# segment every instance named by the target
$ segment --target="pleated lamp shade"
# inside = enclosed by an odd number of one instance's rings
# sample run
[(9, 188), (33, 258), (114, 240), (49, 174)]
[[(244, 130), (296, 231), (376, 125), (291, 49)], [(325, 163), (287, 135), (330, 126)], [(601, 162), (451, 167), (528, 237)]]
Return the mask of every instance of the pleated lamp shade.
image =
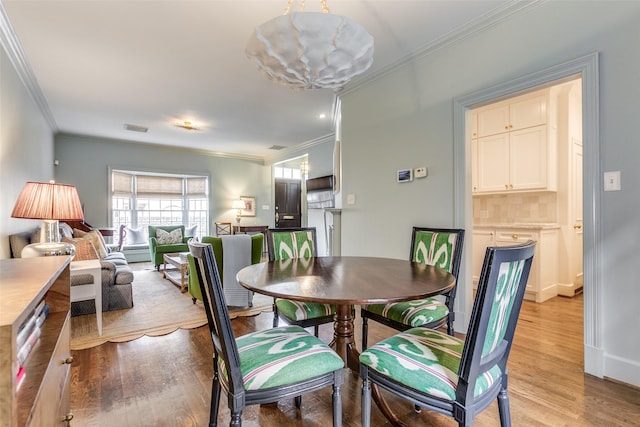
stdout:
[(26, 257), (50, 255), (73, 255), (76, 251), (72, 244), (61, 242), (58, 224), (58, 219), (67, 221), (84, 219), (81, 203), (75, 186), (63, 184), (36, 182), (27, 182), (19, 195), (11, 215), (16, 218), (39, 219), (43, 221), (41, 229), (40, 242), (25, 246), (22, 252), (22, 257)]
[(27, 182), (25, 186), (18, 197), (11, 216), (17, 218), (23, 218), (47, 220), (82, 220), (84, 217), (80, 200), (75, 186), (64, 184), (37, 182)]

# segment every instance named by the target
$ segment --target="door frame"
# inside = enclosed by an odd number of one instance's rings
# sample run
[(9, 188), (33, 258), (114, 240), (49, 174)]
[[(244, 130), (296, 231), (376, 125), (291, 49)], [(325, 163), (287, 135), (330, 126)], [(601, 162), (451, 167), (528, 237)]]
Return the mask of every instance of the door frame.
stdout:
[[(582, 80), (583, 140), (583, 186), (584, 240), (583, 244), (584, 288), (584, 368), (586, 373), (602, 378), (604, 373), (604, 357), (602, 323), (602, 300), (595, 297), (602, 292), (601, 272), (602, 268), (600, 224), (601, 218), (600, 183), (601, 169), (599, 161), (599, 62), (598, 51), (557, 65), (454, 99), (454, 203), (455, 227), (461, 227), (473, 223), (471, 171), (471, 110), (475, 108), (539, 88), (548, 86), (580, 76)], [(472, 306), (471, 257), (472, 235), (464, 250), (464, 262), (460, 279), (466, 285), (457, 292), (456, 309), (460, 314), (459, 319), (464, 319), (465, 330), (468, 324)]]

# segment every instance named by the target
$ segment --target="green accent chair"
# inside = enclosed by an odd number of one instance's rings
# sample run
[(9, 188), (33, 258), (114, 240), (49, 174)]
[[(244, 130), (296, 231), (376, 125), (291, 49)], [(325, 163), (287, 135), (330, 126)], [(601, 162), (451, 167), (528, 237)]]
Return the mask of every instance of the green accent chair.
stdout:
[[(193, 236), (185, 236), (185, 225), (177, 225), (157, 226), (149, 225), (148, 228), (149, 244), (150, 258), (156, 268), (159, 272), (160, 265), (164, 263), (163, 256), (166, 253), (175, 253), (188, 252), (188, 242)], [(163, 244), (159, 243), (157, 236), (157, 230), (163, 230), (170, 233), (177, 229), (181, 230), (182, 239), (179, 243)]]
[(193, 241), (189, 244), (202, 294), (213, 346), (213, 374), (209, 426), (217, 426), (219, 404), (222, 388), (226, 394), (231, 415), (230, 426), (240, 426), (242, 413), (246, 406), (276, 402), (285, 398), (295, 398), (296, 407), (301, 407), (301, 395), (332, 386), (333, 426), (342, 426), (342, 407), (340, 389), (343, 382), (344, 362), (331, 348), (299, 326), (292, 325), (251, 333), (235, 339), (212, 245)]
[(425, 328), (413, 328), (377, 343), (360, 354), (360, 374), (362, 381), (362, 427), (370, 426), (371, 406), (371, 383), (407, 400), (416, 406), (453, 417), (460, 426), (470, 426), (477, 415), (497, 399), (501, 426), (511, 426), (508, 392), (508, 376), (507, 363), (534, 254), (535, 242), (529, 241), (523, 245), (487, 248), (471, 317), (465, 340), (448, 335), (441, 331)]
[[(416, 327), (423, 327), (437, 329), (446, 324), (448, 334), (453, 336), (454, 306), (457, 285), (444, 296), (444, 303), (436, 298), (430, 298), (396, 303), (365, 305), (361, 306), (361, 316), (363, 320), (362, 333), (362, 348), (367, 349), (368, 318), (400, 331)], [(409, 260), (439, 267), (448, 271), (457, 279), (461, 261), (464, 236), (464, 230), (420, 227), (413, 227)]]
[[(202, 301), (202, 296), (200, 284), (196, 272), (196, 267), (192, 254), (187, 255), (189, 273), (188, 278), (188, 291), (192, 298), (194, 305), (197, 300)], [(223, 255), (222, 239), (221, 237), (203, 236), (201, 242), (207, 244), (211, 244), (215, 255), (216, 263), (219, 272), (222, 278), (223, 272)], [(264, 235), (260, 233), (251, 235), (251, 263), (254, 264), (261, 262), (263, 244), (264, 240)]]
[[(306, 228), (280, 228), (267, 230), (267, 241), (269, 260), (274, 261), (291, 259), (316, 257), (316, 227)], [(314, 326), (314, 334), (318, 337), (319, 325), (333, 322), (336, 309), (335, 305), (287, 300), (287, 299), (274, 298), (273, 313), (274, 311), (273, 326), (277, 328), (279, 318), (288, 324), (298, 325), (305, 328)]]

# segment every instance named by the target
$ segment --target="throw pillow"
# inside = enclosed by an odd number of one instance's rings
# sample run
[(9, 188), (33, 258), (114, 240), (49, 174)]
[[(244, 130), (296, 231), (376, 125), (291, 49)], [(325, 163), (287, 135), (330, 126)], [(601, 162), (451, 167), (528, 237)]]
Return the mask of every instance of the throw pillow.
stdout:
[(186, 227), (185, 230), (185, 236), (188, 237), (192, 237), (196, 236), (197, 232), (197, 228), (198, 226), (197, 224), (195, 225)]
[(159, 244), (177, 244), (182, 243), (182, 229), (178, 228), (170, 232), (160, 229), (156, 229), (156, 237)]
[(98, 231), (94, 230), (89, 232), (85, 232), (78, 229), (74, 229), (74, 238), (82, 238), (90, 240), (97, 252), (100, 258), (104, 258), (108, 254), (108, 250), (106, 246), (103, 242), (101, 235)]
[(72, 238), (73, 236), (73, 230), (71, 226), (64, 222), (59, 222), (59, 228), (60, 236), (63, 237)]
[(130, 245), (147, 244), (147, 237), (145, 232), (146, 230), (142, 228), (133, 228), (125, 227), (126, 244)]
[(61, 240), (64, 242), (73, 244), (75, 248), (76, 252), (73, 260), (78, 261), (98, 259), (98, 254), (91, 241), (87, 239), (83, 238), (71, 238), (63, 237)]

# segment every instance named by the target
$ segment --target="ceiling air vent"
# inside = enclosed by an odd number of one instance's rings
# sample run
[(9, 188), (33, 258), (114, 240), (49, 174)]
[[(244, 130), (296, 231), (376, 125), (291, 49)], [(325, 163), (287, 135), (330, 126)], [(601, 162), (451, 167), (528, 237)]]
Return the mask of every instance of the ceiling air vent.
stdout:
[(148, 127), (140, 126), (139, 125), (127, 124), (125, 122), (124, 127), (124, 129), (130, 131), (146, 133), (148, 131)]
[(285, 148), (286, 148), (286, 146), (278, 145), (273, 145), (267, 149), (276, 150), (281, 150)]

